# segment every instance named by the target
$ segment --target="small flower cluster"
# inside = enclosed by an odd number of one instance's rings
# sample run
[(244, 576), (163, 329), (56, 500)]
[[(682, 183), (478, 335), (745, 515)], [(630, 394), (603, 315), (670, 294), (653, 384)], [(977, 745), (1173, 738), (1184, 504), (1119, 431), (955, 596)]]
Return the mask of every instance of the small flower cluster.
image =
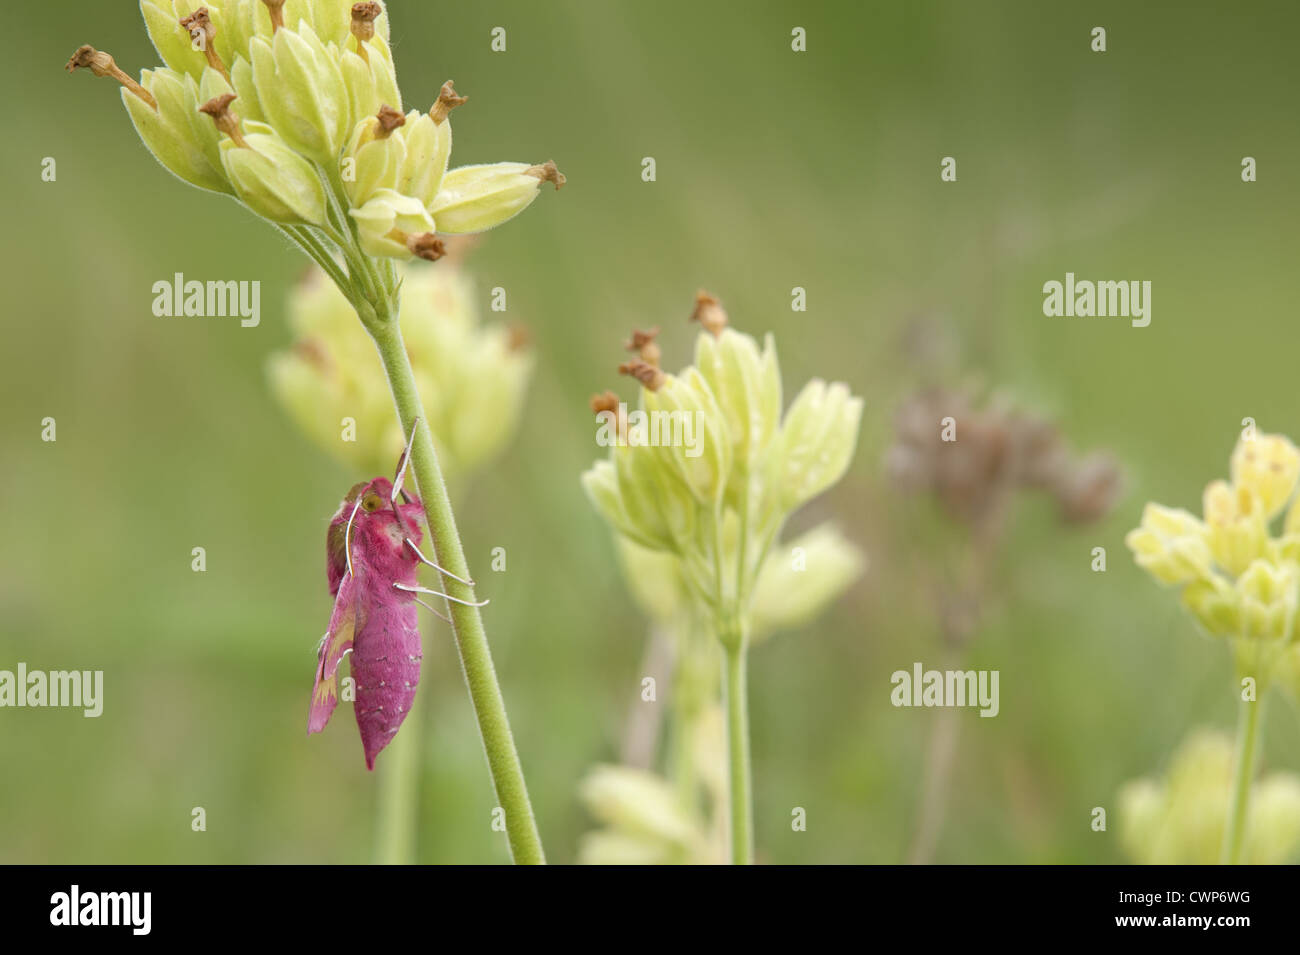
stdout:
[[(1228, 818), (1234, 759), (1232, 738), (1225, 734), (1200, 729), (1189, 736), (1174, 755), (1164, 780), (1143, 779), (1128, 783), (1119, 794), (1121, 844), (1132, 859), (1141, 864), (1215, 864), (1219, 861), (1225, 823)], [(1250, 864), (1281, 864), (1293, 860), (1300, 847), (1300, 777), (1290, 773), (1273, 773), (1254, 782), (1241, 861)]]
[[(1300, 472), (1300, 451), (1284, 436), (1245, 432), (1230, 459), (1230, 481), (1215, 480), (1204, 489), (1202, 517), (1154, 503), (1146, 504), (1140, 526), (1127, 535), (1126, 541), (1138, 564), (1162, 584), (1180, 588), (1182, 603), (1209, 633), (1232, 640), (1242, 670), (1264, 679), (1284, 656), (1295, 653), (1297, 599), (1300, 594), (1300, 498), (1293, 500)], [(1274, 536), (1270, 527), (1282, 516), (1280, 533)]]
[[(619, 368), (641, 384), (640, 409), (650, 421), (657, 414), (694, 430), (696, 441), (648, 441), (634, 428), (622, 428), (608, 460), (599, 461), (582, 478), (593, 504), (614, 530), (645, 549), (673, 554), (682, 561), (682, 578), (695, 596), (714, 612), (749, 615), (758, 574), (781, 526), (790, 513), (840, 479), (853, 455), (863, 405), (844, 384), (812, 379), (782, 416), (782, 388), (774, 342), (769, 335), (761, 349), (753, 338), (727, 327), (727, 316), (715, 298), (701, 292), (693, 318), (705, 328), (697, 338), (694, 364), (675, 376), (662, 370), (653, 333), (638, 333), (628, 345), (637, 355)], [(616, 414), (618, 397), (608, 392), (591, 401), (597, 414)]]
[(189, 0), (142, 0), (140, 5), (151, 40), (166, 66), (143, 71), (138, 82), (120, 69), (110, 55), (84, 45), (69, 59), (68, 70), (82, 69), (120, 81), (124, 104), (142, 140), (164, 167), (193, 186), (233, 196), (258, 215), (282, 226), (319, 228), (341, 247), (357, 244), (365, 255), (393, 259), (438, 259), (445, 250), (437, 235), (479, 232), (497, 226), (522, 210), (536, 197), (543, 182), (565, 183), (554, 164), (502, 163), (447, 169), (452, 142), (449, 112), (465, 101), (448, 81), (428, 112), (403, 109), (389, 42), (388, 16), (381, 3), (338, 0), (223, 0), (199, 6)]
[[(481, 326), (472, 282), (453, 255), (434, 267), (416, 263), (400, 267), (401, 291), (400, 328), (438, 453), (449, 481), (471, 474), (503, 448), (517, 428), (534, 359), (523, 332), (516, 327)], [(274, 392), (301, 428), (321, 446), (365, 474), (391, 470), (406, 440), (392, 413), (392, 400), (382, 366), (343, 294), (315, 270), (296, 288), (289, 301), (289, 321), (296, 338), (290, 350), (272, 357), (269, 370)], [(350, 419), (354, 432), (343, 437), (344, 422)]]

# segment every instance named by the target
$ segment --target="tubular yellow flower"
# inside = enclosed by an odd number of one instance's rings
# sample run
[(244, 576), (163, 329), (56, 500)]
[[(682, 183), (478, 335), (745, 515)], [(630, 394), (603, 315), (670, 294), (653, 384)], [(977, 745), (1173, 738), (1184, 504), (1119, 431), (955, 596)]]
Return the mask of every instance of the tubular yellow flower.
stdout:
[(156, 100), (156, 108), (152, 108), (143, 100), (126, 89), (122, 92), (123, 101), (138, 134), (161, 164), (180, 179), (200, 188), (226, 194), (234, 193), (221, 161), (218, 133), (212, 122), (199, 113), (200, 90), (193, 77), (164, 68), (142, 73), (143, 85)]
[(1233, 577), (1241, 574), (1255, 560), (1265, 554), (1268, 538), (1264, 509), (1258, 496), (1248, 487), (1231, 485), (1223, 480), (1210, 482), (1204, 493), (1204, 512), (1210, 550), (1217, 564)]
[(227, 138), (221, 142), (221, 156), (226, 173), (240, 198), (251, 210), (273, 222), (284, 224), (324, 225), (326, 221), (326, 197), (320, 181), (309, 163), (286, 144), (270, 126), (248, 122), (248, 133), (240, 138)]
[(262, 37), (254, 38), (250, 47), (253, 77), (258, 103), (270, 122), (287, 142), (302, 155), (321, 164), (333, 163), (354, 121), (336, 52), (327, 48), (304, 21), (297, 30), (281, 29), (269, 41)]
[(1258, 499), (1266, 523), (1281, 512), (1293, 495), (1300, 472), (1300, 452), (1286, 437), (1278, 435), (1259, 435), (1253, 438), (1240, 439), (1231, 457), (1230, 471), (1233, 484), (1252, 493)]
[(454, 234), (476, 233), (493, 228), (509, 220), (529, 206), (537, 197), (544, 182), (552, 182), (558, 191), (567, 181), (551, 162), (537, 167), (522, 163), (506, 162), (501, 163), (460, 167), (449, 171), (443, 179), (441, 188), (430, 207), (443, 232)]
[(1134, 554), (1136, 562), (1163, 584), (1180, 585), (1209, 576), (1211, 561), (1207, 529), (1201, 521), (1185, 510), (1168, 508), (1149, 502), (1144, 509), (1140, 526), (1128, 534), (1125, 541)]

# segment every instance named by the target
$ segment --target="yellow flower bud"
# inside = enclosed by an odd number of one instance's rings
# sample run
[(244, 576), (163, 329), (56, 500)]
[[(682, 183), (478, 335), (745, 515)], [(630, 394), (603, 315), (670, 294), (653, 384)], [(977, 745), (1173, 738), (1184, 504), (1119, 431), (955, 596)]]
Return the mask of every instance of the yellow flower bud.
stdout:
[(1242, 618), (1241, 605), (1241, 595), (1231, 583), (1217, 573), (1210, 573), (1205, 577), (1193, 580), (1183, 590), (1181, 598), (1184, 605), (1211, 635), (1233, 638), (1241, 633)]
[(553, 182), (558, 190), (565, 184), (565, 178), (551, 162), (537, 167), (521, 163), (504, 162), (495, 164), (466, 166), (450, 170), (443, 179), (440, 190), (430, 208), (442, 232), (451, 234), (474, 233), (488, 230), (504, 223), (525, 209), (538, 195), (543, 182)]
[(407, 121), (401, 113), (386, 106), (380, 108), (377, 116), (370, 116), (358, 123), (344, 156), (342, 176), (345, 190), (353, 207), (360, 208), (380, 190), (401, 191), (397, 189), (399, 170), (406, 156), (406, 145), (400, 129)]
[(369, 255), (408, 260), (416, 253), (415, 238), (435, 233), (435, 224), (419, 200), (390, 189), (381, 189), (360, 208), (351, 210), (350, 214), (358, 223), (362, 250)]
[(1186, 510), (1169, 508), (1149, 502), (1144, 509), (1140, 526), (1126, 536), (1125, 543), (1134, 554), (1135, 562), (1163, 584), (1180, 585), (1209, 575), (1211, 560), (1207, 530), (1204, 524)]
[(205, 64), (202, 58), (193, 56), (192, 43), (189, 33), (180, 24), (179, 19), (192, 11), (188, 9), (181, 13), (177, 12), (171, 0), (141, 0), (140, 6), (148, 34), (155, 48), (167, 67), (174, 71), (191, 75), (197, 83)]
[(793, 510), (839, 480), (852, 460), (863, 407), (862, 399), (853, 397), (845, 383), (828, 384), (820, 379), (812, 379), (803, 389), (785, 416), (779, 440), (778, 461), (779, 502), (782, 510)]
[(1240, 575), (1256, 559), (1266, 555), (1268, 541), (1265, 514), (1259, 498), (1253, 490), (1244, 486), (1233, 486), (1220, 480), (1209, 483), (1205, 491), (1203, 508), (1210, 550), (1217, 564), (1232, 576)]
[(1231, 457), (1231, 477), (1234, 485), (1252, 492), (1258, 500), (1266, 522), (1281, 512), (1291, 498), (1300, 475), (1300, 451), (1285, 437), (1280, 435), (1260, 434), (1251, 439), (1241, 438)]
[(581, 785), (581, 798), (595, 818), (625, 831), (647, 835), (670, 842), (687, 843), (697, 834), (695, 824), (681, 806), (675, 791), (660, 777), (646, 771), (622, 766), (605, 765), (594, 768)]
[(218, 133), (212, 122), (199, 113), (200, 93), (194, 77), (165, 68), (143, 73), (143, 87), (155, 98), (157, 110), (126, 88), (122, 92), (123, 102), (140, 138), (163, 166), (183, 181), (207, 190), (227, 194), (234, 193), (221, 161)]
[(1293, 635), (1297, 605), (1297, 588), (1300, 583), (1300, 569), (1290, 564), (1276, 566), (1263, 559), (1254, 561), (1238, 579), (1235, 585), (1241, 600), (1242, 625), (1241, 636), (1247, 638), (1258, 638), (1271, 641), (1289, 641)]
[(345, 138), (351, 130), (348, 96), (335, 54), (326, 48), (308, 24), (302, 22), (297, 31), (287, 28), (276, 31), (273, 38), (255, 37), (249, 46), (258, 103), (276, 132), (296, 151), (321, 164), (334, 164)]
[(248, 133), (243, 137), (245, 146), (232, 139), (224, 139), (220, 146), (223, 165), (240, 198), (252, 211), (276, 223), (323, 225), (326, 221), (326, 199), (320, 178), (310, 164), (284, 142), (269, 125), (247, 122)]
[(718, 336), (706, 332), (697, 336), (695, 364), (718, 398), (718, 403), (726, 416), (735, 465), (734, 483), (743, 482), (767, 453), (779, 430), (782, 405), (782, 388), (773, 337), (767, 335), (761, 355), (754, 338), (726, 327)]
[(763, 563), (755, 589), (752, 637), (756, 643), (776, 631), (800, 628), (811, 622), (844, 593), (864, 571), (867, 563), (865, 555), (832, 524), (824, 523), (798, 537), (777, 545)]
[(407, 115), (402, 134), (405, 150), (396, 177), (396, 190), (417, 199), (427, 208), (432, 207), (446, 172), (452, 143), (450, 121), (436, 122), (428, 115), (413, 111)]

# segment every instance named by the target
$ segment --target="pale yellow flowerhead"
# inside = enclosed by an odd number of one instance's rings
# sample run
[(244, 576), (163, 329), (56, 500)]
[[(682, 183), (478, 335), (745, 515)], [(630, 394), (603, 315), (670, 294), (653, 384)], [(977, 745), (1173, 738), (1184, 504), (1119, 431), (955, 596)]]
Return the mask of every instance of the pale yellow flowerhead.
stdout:
[(559, 189), (566, 181), (553, 162), (480, 164), (447, 170), (452, 141), (449, 112), (466, 101), (448, 80), (426, 112), (404, 109), (389, 43), (389, 17), (383, 3), (336, 0), (140, 0), (140, 11), (163, 66), (143, 71), (138, 82), (107, 54), (85, 45), (75, 52), (67, 67), (118, 80), (128, 113), (146, 147), (171, 173), (202, 189), (235, 195), (255, 213), (279, 225), (318, 228), (320, 241), (341, 251), (354, 244), (345, 221), (327, 218), (327, 206), (336, 205), (359, 222), (361, 253), (378, 258), (437, 258), (435, 235), (485, 231), (503, 223), (532, 203), (546, 182)]
[[(534, 359), (517, 329), (480, 323), (478, 296), (470, 277), (450, 258), (432, 266), (418, 262), (403, 268), (401, 330), (443, 468), (452, 480), (472, 474), (501, 452), (517, 430)], [(269, 369), (273, 390), (299, 426), (321, 447), (359, 472), (370, 474), (392, 471), (405, 439), (392, 413), (392, 399), (378, 354), (342, 295), (320, 273), (313, 273), (290, 297), (290, 322), (296, 338), (290, 350), (272, 357)]]
[[(1119, 794), (1120, 840), (1129, 857), (1141, 864), (1216, 864), (1219, 860), (1229, 808), (1233, 776), (1234, 746), (1229, 735), (1200, 729), (1191, 734), (1174, 755), (1164, 779), (1142, 779), (1127, 784)], [(1290, 773), (1273, 773), (1255, 781), (1250, 799), (1242, 861), (1251, 864), (1279, 864), (1294, 860), (1300, 845), (1300, 777)]]

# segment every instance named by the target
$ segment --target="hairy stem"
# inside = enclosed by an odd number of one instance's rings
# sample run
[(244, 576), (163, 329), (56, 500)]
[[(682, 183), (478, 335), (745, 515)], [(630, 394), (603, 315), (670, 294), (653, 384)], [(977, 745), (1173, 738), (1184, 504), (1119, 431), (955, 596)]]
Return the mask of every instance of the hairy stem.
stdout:
[(1260, 734), (1262, 699), (1258, 702), (1243, 700), (1239, 705), (1238, 731), (1237, 735), (1233, 786), (1228, 816), (1225, 828), (1221, 860), (1222, 864), (1235, 865), (1240, 863), (1244, 844), (1250, 797)]
[(743, 631), (724, 638), (723, 643), (726, 661), (725, 693), (726, 697), (729, 772), (731, 851), (733, 864), (743, 865), (752, 864), (753, 855), (752, 774), (750, 752), (746, 679), (746, 644)]
[[(499, 806), (504, 810), (508, 841), (514, 861), (519, 864), (543, 864), (545, 858), (479, 609), (459, 602), (447, 602), (453, 632), (478, 724)], [(372, 302), (378, 322), (366, 326), (375, 340), (388, 378), (403, 431), (408, 433), (419, 418), (412, 448), (411, 465), (426, 513), (435, 560), (452, 574), (468, 579), (470, 574), (422, 404), (397, 321), (396, 309), (385, 296)], [(460, 601), (475, 602), (474, 588), (444, 575), (440, 581), (443, 591)]]

